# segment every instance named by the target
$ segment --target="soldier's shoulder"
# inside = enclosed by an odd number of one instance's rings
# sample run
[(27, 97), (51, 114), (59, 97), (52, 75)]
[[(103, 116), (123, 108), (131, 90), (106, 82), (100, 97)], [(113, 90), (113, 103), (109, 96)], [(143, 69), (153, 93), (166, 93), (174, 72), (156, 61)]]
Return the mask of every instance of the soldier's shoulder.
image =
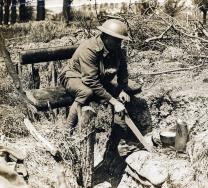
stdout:
[(81, 43), (79, 50), (82, 50), (86, 48), (87, 49), (89, 49), (96, 52), (100, 52), (103, 48), (102, 40), (101, 42), (98, 38), (97, 40), (97, 37), (92, 37), (88, 39), (87, 39)]
[(92, 43), (93, 49), (97, 52), (98, 52), (102, 50), (104, 45), (100, 37), (101, 36), (94, 36), (96, 37), (92, 37), (91, 41), (92, 39)]

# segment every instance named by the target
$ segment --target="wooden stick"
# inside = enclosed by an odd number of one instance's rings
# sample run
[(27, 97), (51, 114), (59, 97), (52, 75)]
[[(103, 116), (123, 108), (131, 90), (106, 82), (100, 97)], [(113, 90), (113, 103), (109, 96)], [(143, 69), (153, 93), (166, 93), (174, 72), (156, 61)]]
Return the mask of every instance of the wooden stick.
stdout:
[(29, 131), (35, 139), (43, 145), (46, 149), (48, 151), (55, 157), (58, 157), (59, 159), (61, 158), (60, 153), (60, 151), (48, 141), (39, 134), (41, 133), (38, 133), (38, 132), (32, 124), (29, 119), (25, 118), (24, 121), (24, 123)]

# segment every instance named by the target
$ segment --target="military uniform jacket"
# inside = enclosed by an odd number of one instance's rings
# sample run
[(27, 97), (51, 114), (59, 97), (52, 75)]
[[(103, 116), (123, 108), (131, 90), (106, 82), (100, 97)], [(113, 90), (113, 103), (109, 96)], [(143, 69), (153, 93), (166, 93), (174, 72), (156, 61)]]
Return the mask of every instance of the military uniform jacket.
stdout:
[(106, 49), (100, 35), (97, 36), (89, 39), (82, 42), (75, 52), (72, 57), (69, 61), (66, 67), (62, 70), (61, 75), (62, 76), (64, 75), (65, 78), (80, 78), (84, 84), (90, 88), (96, 95), (102, 98), (106, 101), (109, 101), (112, 96), (106, 91), (105, 86), (110, 83), (116, 74), (117, 78), (118, 86), (123, 90), (128, 84), (128, 77), (127, 64), (121, 49), (117, 49), (111, 52)]

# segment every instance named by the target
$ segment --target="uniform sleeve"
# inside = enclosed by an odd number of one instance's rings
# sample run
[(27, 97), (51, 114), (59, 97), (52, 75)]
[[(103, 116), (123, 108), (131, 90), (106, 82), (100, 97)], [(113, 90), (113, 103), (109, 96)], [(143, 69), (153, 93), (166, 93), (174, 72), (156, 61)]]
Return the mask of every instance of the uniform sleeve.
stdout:
[(119, 88), (124, 89), (128, 86), (128, 78), (129, 74), (128, 76), (127, 64), (126, 60), (121, 50), (118, 53), (118, 58), (120, 62), (119, 69), (117, 73), (117, 80)]
[(98, 52), (89, 48), (85, 48), (80, 52), (79, 57), (79, 59), (81, 70), (82, 77), (81, 78), (82, 82), (87, 86), (98, 96), (104, 101), (108, 101), (110, 100), (112, 96), (107, 92), (103, 86), (100, 81), (99, 72), (98, 62), (100, 58)]

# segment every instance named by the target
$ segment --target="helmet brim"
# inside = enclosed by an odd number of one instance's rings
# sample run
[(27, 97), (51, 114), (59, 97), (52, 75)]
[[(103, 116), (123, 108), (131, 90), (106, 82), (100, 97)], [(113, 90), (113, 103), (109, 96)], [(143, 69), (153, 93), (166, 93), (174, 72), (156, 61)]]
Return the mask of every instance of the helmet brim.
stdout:
[(113, 32), (101, 26), (97, 26), (98, 29), (103, 32), (114, 37), (119, 38), (124, 40), (128, 40), (132, 41), (128, 36), (124, 36)]

